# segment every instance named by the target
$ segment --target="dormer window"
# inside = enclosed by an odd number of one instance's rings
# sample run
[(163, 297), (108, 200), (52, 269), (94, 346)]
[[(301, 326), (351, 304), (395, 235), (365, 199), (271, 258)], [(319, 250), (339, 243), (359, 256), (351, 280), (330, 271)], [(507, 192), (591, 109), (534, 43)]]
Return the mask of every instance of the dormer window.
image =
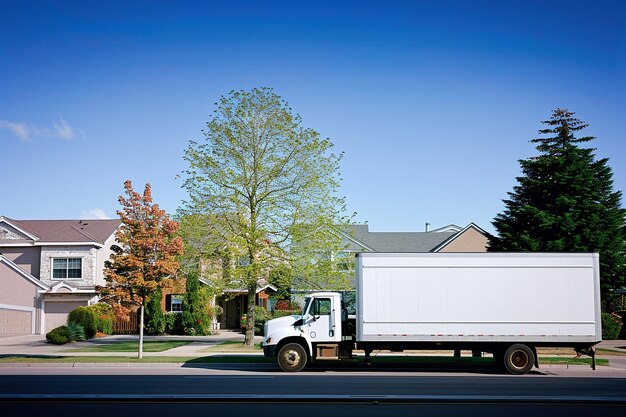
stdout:
[(82, 258), (53, 258), (53, 264), (52, 279), (82, 279)]

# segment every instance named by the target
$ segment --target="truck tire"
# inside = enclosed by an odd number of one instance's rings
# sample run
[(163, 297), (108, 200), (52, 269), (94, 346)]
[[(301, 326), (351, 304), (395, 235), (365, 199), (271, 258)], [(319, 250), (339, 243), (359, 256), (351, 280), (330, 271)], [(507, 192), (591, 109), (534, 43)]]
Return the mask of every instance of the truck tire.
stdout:
[(299, 372), (307, 365), (307, 354), (303, 346), (298, 343), (288, 343), (279, 350), (278, 357), (278, 364), (283, 371), (290, 372)]
[(525, 374), (533, 368), (535, 361), (535, 357), (533, 349), (523, 344), (512, 344), (505, 352), (503, 356), (504, 367), (509, 373), (517, 375)]

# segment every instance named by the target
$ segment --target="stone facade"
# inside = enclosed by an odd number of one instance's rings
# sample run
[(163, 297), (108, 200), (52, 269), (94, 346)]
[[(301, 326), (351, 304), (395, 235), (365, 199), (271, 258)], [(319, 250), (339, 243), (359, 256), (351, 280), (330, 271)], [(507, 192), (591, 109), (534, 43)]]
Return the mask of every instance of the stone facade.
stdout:
[[(72, 285), (79, 287), (87, 286), (92, 287), (96, 285), (97, 275), (96, 260), (97, 248), (90, 246), (43, 246), (41, 252), (40, 279), (42, 283), (52, 286), (61, 281), (71, 281)], [(52, 279), (52, 266), (54, 258), (78, 258), (82, 259), (82, 279)]]
[(4, 222), (0, 227), (0, 241), (7, 241), (20, 240), (29, 239), (29, 238), (16, 229), (9, 225)]

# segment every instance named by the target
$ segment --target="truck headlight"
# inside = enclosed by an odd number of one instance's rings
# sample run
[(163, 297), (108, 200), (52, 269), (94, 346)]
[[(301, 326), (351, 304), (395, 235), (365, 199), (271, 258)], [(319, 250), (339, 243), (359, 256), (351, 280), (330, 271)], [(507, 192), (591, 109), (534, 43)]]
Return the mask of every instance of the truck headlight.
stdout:
[(267, 339), (264, 344), (266, 345), (270, 345), (272, 340), (271, 336), (270, 338)]

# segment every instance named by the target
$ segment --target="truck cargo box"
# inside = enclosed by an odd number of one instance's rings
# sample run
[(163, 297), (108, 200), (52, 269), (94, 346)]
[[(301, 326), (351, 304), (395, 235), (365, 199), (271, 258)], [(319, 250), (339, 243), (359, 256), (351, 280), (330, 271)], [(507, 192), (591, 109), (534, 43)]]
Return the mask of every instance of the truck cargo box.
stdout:
[(599, 269), (599, 254), (580, 253), (362, 253), (357, 256), (357, 341), (439, 342), (523, 342), (539, 344), (544, 343), (595, 343), (601, 340)]

